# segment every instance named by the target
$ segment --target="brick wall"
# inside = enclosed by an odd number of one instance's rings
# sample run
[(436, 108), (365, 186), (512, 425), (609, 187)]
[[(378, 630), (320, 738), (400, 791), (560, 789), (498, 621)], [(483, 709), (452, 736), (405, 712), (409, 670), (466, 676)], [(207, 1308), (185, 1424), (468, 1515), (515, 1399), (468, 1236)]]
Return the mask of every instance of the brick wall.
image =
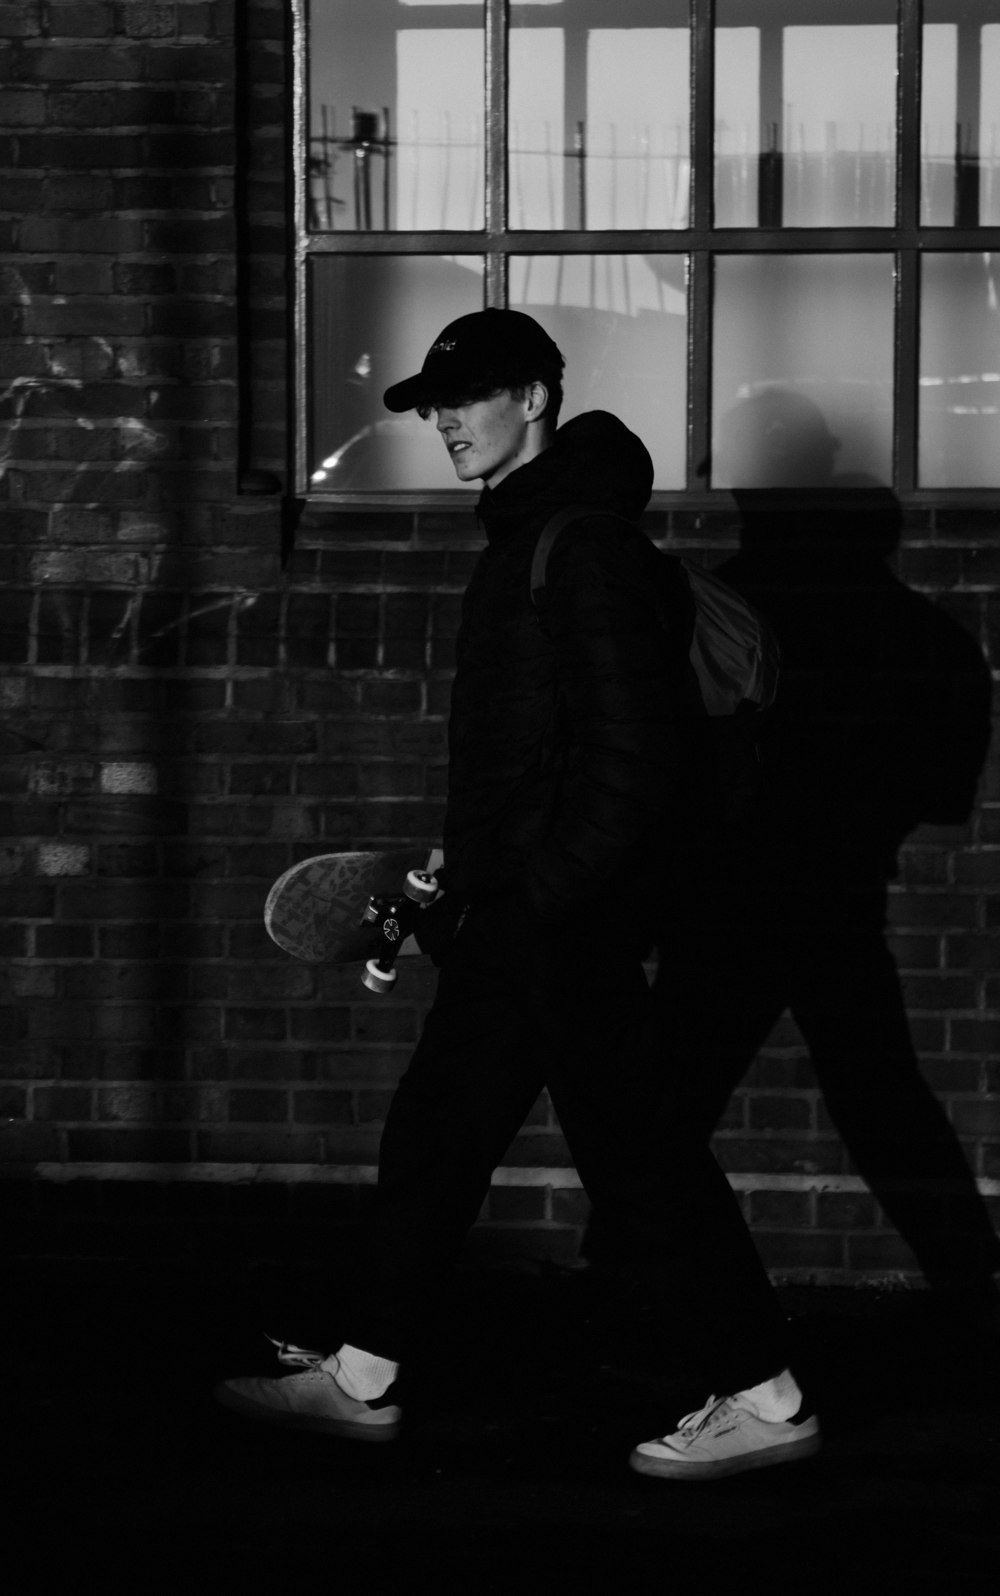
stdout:
[[(382, 1117), (432, 991), (433, 971), (410, 960), (391, 998), (363, 995), (353, 972), (294, 964), (267, 941), (260, 913), (268, 882), (295, 859), (360, 840), (427, 846), (440, 835), (451, 639), (475, 543), (466, 517), (414, 512), (307, 513), (288, 569), (280, 568), (281, 501), (260, 491), (285, 465), (285, 123), (283, 6), (276, 0), (248, 4), (22, 0), (0, 5), (0, 138), (13, 176), (3, 189), (0, 384), (3, 405), (2, 656), (4, 975), (0, 1142), (14, 1245), (46, 1248), (149, 1247), (151, 1237), (242, 1226), (250, 1247), (291, 1245), (305, 1219), (325, 1225), (353, 1218), (370, 1185)], [(913, 837), (893, 899), (897, 950), (928, 1077), (944, 1099), (991, 1202), (1000, 1190), (996, 880), (1000, 874), (1000, 798), (995, 761), (973, 825)], [(800, 1037), (784, 1021), (734, 1100), (716, 1142), (770, 1265), (783, 1276), (859, 1280), (909, 1271), (912, 1261), (849, 1166), (818, 1099)], [(480, 1231), (482, 1243), (563, 1259), (573, 1257), (586, 1207), (546, 1103), (540, 1103), (499, 1174)], [(996, 588), (1000, 516), (943, 509), (911, 516), (900, 574), (936, 597), (998, 658)], [(732, 525), (692, 510), (651, 524), (673, 546), (708, 558), (732, 544)]]

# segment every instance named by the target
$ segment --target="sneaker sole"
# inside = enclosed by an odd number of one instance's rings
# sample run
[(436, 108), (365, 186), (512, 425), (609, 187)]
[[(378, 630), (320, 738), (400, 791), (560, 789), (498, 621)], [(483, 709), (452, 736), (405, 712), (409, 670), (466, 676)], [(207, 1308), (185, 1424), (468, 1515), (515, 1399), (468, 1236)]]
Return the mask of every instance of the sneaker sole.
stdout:
[(744, 1472), (804, 1459), (816, 1454), (821, 1449), (821, 1436), (813, 1435), (791, 1442), (711, 1463), (682, 1463), (667, 1459), (659, 1459), (634, 1450), (629, 1459), (630, 1467), (638, 1473), (652, 1477), (694, 1481), (720, 1478)]
[(243, 1417), (278, 1427), (322, 1434), (336, 1438), (375, 1443), (390, 1442), (398, 1438), (401, 1426), (398, 1419), (376, 1424), (323, 1418), (315, 1415), (290, 1413), (273, 1410), (251, 1401), (223, 1386), (215, 1388), (214, 1396), (219, 1403)]

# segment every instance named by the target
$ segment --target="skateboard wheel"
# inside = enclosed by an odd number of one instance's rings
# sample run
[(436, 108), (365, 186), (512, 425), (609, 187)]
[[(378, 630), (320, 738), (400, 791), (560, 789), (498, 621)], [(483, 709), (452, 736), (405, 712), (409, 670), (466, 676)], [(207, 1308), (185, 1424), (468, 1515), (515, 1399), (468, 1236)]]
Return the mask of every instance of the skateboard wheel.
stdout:
[(412, 901), (421, 905), (426, 905), (432, 902), (436, 897), (439, 889), (436, 877), (423, 871), (411, 870), (407, 875), (404, 889), (406, 897)]
[(386, 971), (380, 969), (375, 959), (369, 959), (366, 964), (361, 983), (369, 990), (378, 994), (383, 994), (391, 990), (397, 981), (397, 972), (393, 969)]

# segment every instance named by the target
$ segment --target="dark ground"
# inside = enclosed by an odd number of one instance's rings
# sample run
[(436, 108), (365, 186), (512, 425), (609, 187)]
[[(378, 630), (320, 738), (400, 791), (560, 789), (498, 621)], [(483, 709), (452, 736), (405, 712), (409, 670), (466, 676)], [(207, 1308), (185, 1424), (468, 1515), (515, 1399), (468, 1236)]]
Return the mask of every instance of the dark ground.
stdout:
[(264, 1329), (310, 1345), (315, 1266), (281, 1269), (220, 1258), (171, 1257), (152, 1262), (14, 1260), (8, 1264), (3, 1414), (13, 1478), (5, 1493), (5, 1566), (22, 1570), (8, 1590), (254, 1590), (528, 1592), (739, 1590), (946, 1592), (997, 1589), (1000, 1547), (1000, 1340), (942, 1329), (923, 1293), (798, 1287), (782, 1291), (824, 1421), (825, 1449), (816, 1460), (710, 1484), (672, 1484), (636, 1477), (626, 1466), (631, 1445), (664, 1430), (707, 1396), (660, 1359), (657, 1376), (643, 1374), (651, 1349), (599, 1300), (586, 1274), (467, 1265), (450, 1308), (462, 1327), (410, 1377), (406, 1436), (393, 1446), (367, 1446), (277, 1432), (241, 1420), (212, 1403), (212, 1385), (227, 1374), (279, 1372), (260, 1333)]

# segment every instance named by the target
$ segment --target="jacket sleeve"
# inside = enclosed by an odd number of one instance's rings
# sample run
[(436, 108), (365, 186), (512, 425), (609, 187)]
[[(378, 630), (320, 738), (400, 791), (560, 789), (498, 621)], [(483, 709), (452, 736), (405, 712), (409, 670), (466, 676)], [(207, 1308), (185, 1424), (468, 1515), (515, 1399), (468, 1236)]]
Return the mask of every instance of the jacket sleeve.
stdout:
[(524, 887), (533, 912), (554, 919), (653, 873), (666, 836), (682, 823), (685, 783), (683, 712), (689, 685), (686, 669), (693, 622), (693, 602), (680, 564), (664, 560), (642, 533), (596, 519), (583, 522), (554, 549), (547, 576), (544, 624), (554, 650), (557, 704), (553, 743), (557, 770), (553, 802), (545, 832), (529, 852)]

